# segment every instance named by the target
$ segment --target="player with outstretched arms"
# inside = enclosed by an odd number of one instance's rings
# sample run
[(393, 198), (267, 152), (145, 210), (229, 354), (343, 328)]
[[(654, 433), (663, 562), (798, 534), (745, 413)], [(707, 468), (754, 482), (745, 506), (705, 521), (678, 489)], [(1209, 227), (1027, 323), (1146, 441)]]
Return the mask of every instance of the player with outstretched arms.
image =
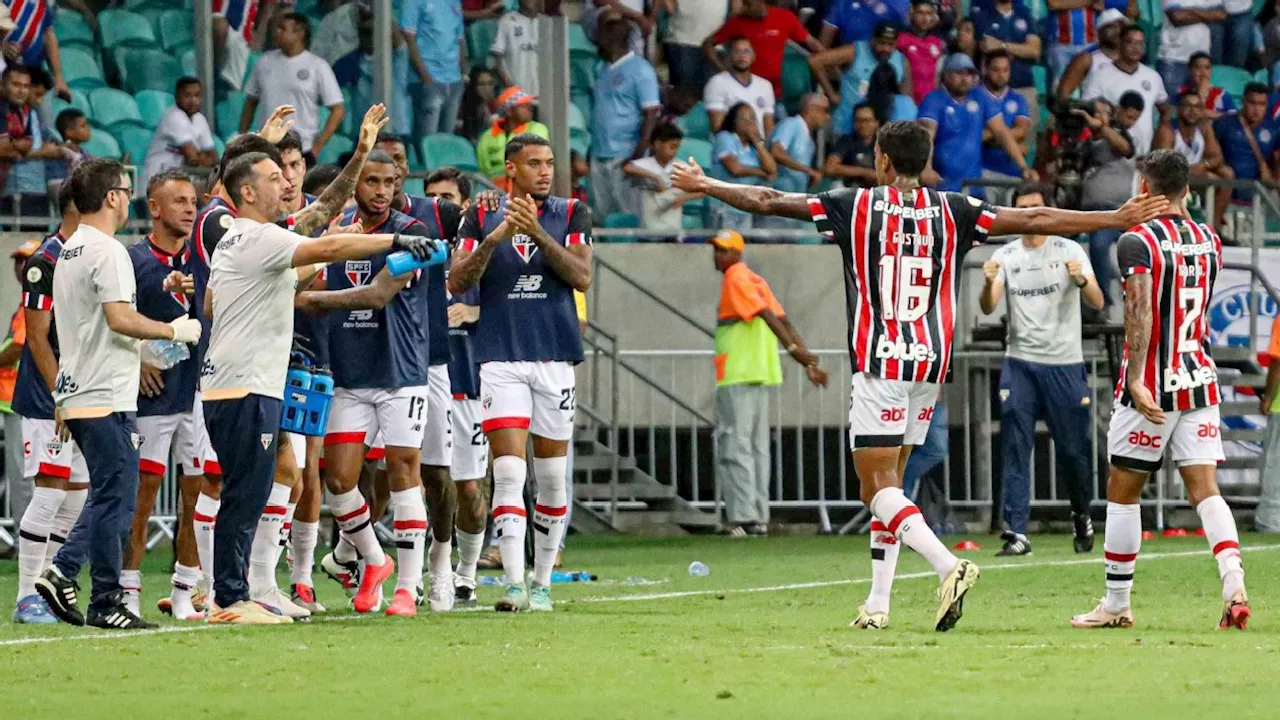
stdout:
[(1215, 364), (1210, 354), (1208, 310), (1215, 280), (1222, 267), (1222, 242), (1210, 226), (1192, 220), (1186, 206), (1189, 167), (1185, 157), (1172, 149), (1149, 153), (1141, 165), (1141, 192), (1169, 199), (1169, 213), (1130, 228), (1117, 242), (1117, 259), (1124, 281), (1125, 350), (1107, 439), (1111, 466), (1107, 489), (1107, 510), (1104, 546), (1105, 597), (1093, 611), (1070, 619), (1076, 628), (1128, 628), (1134, 625), (1130, 596), (1141, 539), (1140, 497), (1148, 476), (1159, 469), (1166, 451), (1178, 468), (1217, 563), (1222, 585), (1223, 606), (1218, 629), (1245, 629), (1251, 613), (1247, 597), (1236, 524), (1216, 482), (1216, 464), (1224, 459), (1220, 430), (1221, 393)]
[[(583, 202), (550, 196), (555, 168), (551, 144), (539, 137), (522, 133), (509, 140), (505, 150), (505, 170), (512, 187), (495, 212), (475, 204), (464, 217), (448, 280), (448, 290), (456, 296), (478, 286), (480, 315), (473, 346), (480, 371), (483, 424), (493, 455), (493, 513), (507, 584), (505, 595), (496, 605), (497, 611), (552, 611), (550, 577), (567, 522), (566, 456), (573, 431), (576, 396), (574, 366), (583, 360), (582, 338), (578, 327), (573, 290), (586, 291), (592, 280), (590, 212)], [(527, 520), (523, 492), (527, 471), (525, 447), (532, 433), (533, 469), (537, 485), (535, 505), (535, 559), (532, 587), (525, 588), (524, 547)]]
[(860, 497), (873, 513), (871, 540), (873, 571), (871, 593), (852, 625), (863, 628), (884, 628), (888, 622), (889, 600), (900, 541), (926, 557), (941, 581), (935, 628), (946, 632), (961, 618), (963, 598), (978, 579), (979, 567), (952, 554), (926, 524), (918, 508), (901, 491), (901, 476), (912, 446), (924, 441), (940, 388), (948, 373), (957, 307), (956, 294), (963, 253), (989, 235), (1026, 234), (1072, 234), (1110, 227), (1127, 227), (1155, 216), (1168, 205), (1163, 198), (1136, 197), (1118, 211), (1087, 213), (1046, 208), (997, 208), (972, 197), (920, 187), (919, 177), (928, 165), (932, 146), (928, 131), (915, 123), (892, 122), (879, 129), (875, 150), (878, 187), (840, 189), (814, 196), (722, 182), (706, 177), (698, 166), (677, 165), (671, 182), (685, 192), (701, 192), (740, 209), (757, 214), (814, 220), (819, 231), (839, 245), (844, 260), (850, 349), (854, 369), (849, 432), (854, 466), (860, 482)]

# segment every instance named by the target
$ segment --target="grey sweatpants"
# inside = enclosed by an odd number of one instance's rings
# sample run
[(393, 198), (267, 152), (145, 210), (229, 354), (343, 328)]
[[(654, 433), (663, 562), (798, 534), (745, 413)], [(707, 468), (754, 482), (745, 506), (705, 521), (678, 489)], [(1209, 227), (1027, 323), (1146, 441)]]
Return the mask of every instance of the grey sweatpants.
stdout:
[[(30, 501), (33, 490), (33, 478), (24, 478), (24, 447), (22, 431), (22, 418), (15, 413), (4, 414), (4, 438), (5, 478), (7, 486), (7, 498), (9, 514), (13, 521), (13, 534), (16, 538), (18, 524)], [(0, 504), (0, 512), (4, 509)]]
[(717, 470), (725, 503), (727, 522), (736, 525), (769, 522), (769, 497), (771, 474), (771, 465), (768, 409), (769, 385), (731, 385), (716, 388), (716, 433), (719, 457)]
[(1263, 463), (1260, 469), (1260, 498), (1255, 517), (1255, 529), (1260, 532), (1280, 533), (1280, 415), (1269, 415), (1263, 450)]

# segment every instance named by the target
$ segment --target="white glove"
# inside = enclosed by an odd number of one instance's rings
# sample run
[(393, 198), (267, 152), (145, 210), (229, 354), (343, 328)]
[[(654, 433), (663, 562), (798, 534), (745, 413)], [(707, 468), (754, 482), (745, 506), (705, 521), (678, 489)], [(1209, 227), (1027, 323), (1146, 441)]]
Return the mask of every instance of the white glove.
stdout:
[(173, 330), (173, 340), (177, 342), (192, 344), (197, 343), (201, 337), (202, 327), (200, 321), (196, 319), (187, 317), (182, 317), (174, 320), (169, 323)]

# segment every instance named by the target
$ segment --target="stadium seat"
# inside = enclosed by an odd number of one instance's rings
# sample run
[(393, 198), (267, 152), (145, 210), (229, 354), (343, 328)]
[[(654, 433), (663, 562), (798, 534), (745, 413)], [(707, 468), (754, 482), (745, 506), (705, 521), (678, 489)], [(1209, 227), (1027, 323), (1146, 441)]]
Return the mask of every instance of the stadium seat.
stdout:
[(497, 33), (498, 19), (482, 19), (471, 22), (466, 28), (466, 40), (470, 59), (473, 65), (483, 67), (489, 67), (490, 50), (494, 39)]
[(61, 47), (79, 46), (93, 48), (96, 44), (96, 38), (93, 30), (80, 14), (69, 10), (55, 14), (55, 33)]
[(355, 103), (355, 94), (353, 89), (349, 87), (342, 87), (341, 90), (344, 101), (345, 111), (343, 119), (338, 130), (338, 132), (349, 137), (356, 137), (358, 125), (362, 117), (362, 113), (358, 115)]
[(129, 47), (159, 47), (151, 24), (144, 15), (127, 10), (109, 9), (99, 14), (98, 18), (103, 47), (110, 50), (122, 46)]
[(687, 160), (689, 157), (693, 157), (696, 162), (704, 168), (709, 170), (712, 163), (712, 145), (709, 141), (686, 137), (681, 143), (678, 151), (677, 156), (682, 162)]
[(1211, 81), (1214, 86), (1221, 87), (1239, 103), (1242, 97), (1244, 88), (1247, 84), (1253, 81), (1253, 76), (1248, 72), (1242, 69), (1225, 65), (1215, 65), (1213, 68)]
[(156, 128), (165, 111), (171, 106), (175, 104), (174, 96), (166, 90), (145, 90), (137, 93), (134, 97), (143, 121), (148, 128)]
[(433, 133), (424, 137), (421, 143), (421, 154), (426, 168), (430, 170), (445, 166), (452, 166), (464, 171), (477, 172), (479, 170), (474, 147), (466, 139), (456, 135), (444, 133)]
[(91, 105), (86, 94), (83, 91), (73, 90), (71, 102), (67, 102), (53, 95), (52, 104), (53, 111), (52, 116), (55, 122), (58, 115), (64, 110), (70, 108), (80, 109), (88, 117), (92, 120), (93, 115)]
[(93, 129), (89, 142), (82, 144), (82, 149), (92, 156), (97, 157), (102, 157), (119, 160), (122, 156), (122, 151), (116, 139), (107, 131), (100, 129)]
[(597, 51), (596, 47), (587, 37), (585, 31), (579, 23), (569, 23), (569, 46), (571, 58), (581, 56), (597, 59)]
[(119, 141), (122, 151), (129, 153), (131, 163), (140, 166), (144, 163), (154, 133), (151, 129), (136, 127), (124, 127), (118, 134)]
[(243, 92), (231, 91), (224, 100), (217, 102), (215, 109), (215, 132), (222, 137), (232, 137), (239, 134), (239, 124), (246, 97)]
[(125, 89), (135, 93), (145, 90), (172, 90), (183, 73), (180, 64), (171, 55), (159, 50), (130, 50), (123, 52), (124, 65), (120, 68)]
[(802, 96), (812, 90), (812, 76), (805, 56), (788, 45), (784, 58), (782, 70), (782, 101), (787, 108), (794, 108)]
[(575, 153), (584, 159), (589, 157), (591, 137), (589, 131), (577, 129), (572, 129), (570, 132), (570, 147), (571, 153)]
[(226, 144), (221, 137), (217, 135), (213, 135), (213, 144), (216, 155), (220, 158), (225, 150)]
[(158, 26), (160, 40), (164, 49), (170, 51), (182, 45), (190, 45), (194, 43), (194, 31), (191, 13), (180, 10), (167, 10), (160, 16)]
[(603, 222), (603, 227), (617, 229), (639, 229), (641, 226), (641, 221), (639, 217), (633, 214), (627, 213), (615, 212), (606, 216)]
[(1042, 65), (1038, 64), (1032, 66), (1032, 70), (1034, 83), (1038, 96), (1042, 98), (1047, 95), (1047, 68)]
[(687, 138), (693, 138), (701, 140), (710, 140), (712, 136), (709, 117), (702, 102), (698, 102), (689, 112), (677, 119), (676, 124), (680, 128)]
[(318, 164), (334, 164), (338, 163), (341, 156), (352, 151), (355, 146), (354, 142), (349, 138), (340, 134), (334, 134), (322, 149), (317, 159)]
[(258, 51), (252, 51), (249, 55), (246, 62), (246, 69), (244, 78), (245, 82), (251, 74), (256, 64), (262, 53)]
[(587, 57), (571, 56), (570, 63), (570, 77), (572, 90), (576, 92), (581, 91), (590, 92), (594, 91), (596, 80), (596, 65), (600, 60), (595, 57)]
[(86, 91), (106, 86), (102, 72), (95, 56), (82, 49), (76, 48), (66, 48), (61, 51), (61, 56), (64, 78), (72, 88)]
[(581, 110), (587, 121), (587, 129), (590, 128), (591, 119), (593, 118), (594, 99), (590, 90), (582, 89), (575, 89), (571, 91), (571, 102)]
[(403, 190), (407, 195), (421, 196), (425, 196), (425, 184), (423, 178), (407, 178), (404, 184)]
[(127, 93), (111, 88), (99, 88), (90, 93), (90, 102), (93, 109), (94, 122), (101, 127), (110, 129), (112, 133), (118, 135), (125, 126), (146, 127), (134, 98)]
[(181, 52), (179, 55), (181, 68), (184, 75), (191, 76), (197, 76), (197, 62), (194, 47)]

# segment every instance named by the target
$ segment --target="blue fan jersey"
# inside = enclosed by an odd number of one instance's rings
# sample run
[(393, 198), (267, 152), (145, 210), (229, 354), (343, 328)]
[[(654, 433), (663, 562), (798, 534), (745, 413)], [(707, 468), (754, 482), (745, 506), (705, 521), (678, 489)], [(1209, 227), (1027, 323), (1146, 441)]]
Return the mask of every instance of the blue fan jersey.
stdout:
[[(63, 248), (64, 238), (58, 233), (46, 237), (36, 252), (26, 261), (22, 283), (22, 304), (24, 309), (53, 311), (53, 277), (56, 264)], [(16, 380), (12, 405), (13, 411), (24, 418), (53, 420), (54, 416), (54, 404), (51, 392), (40, 373), (31, 350), (31, 345), (28, 341), (24, 346)], [(57, 318), (51, 318), (48, 339), (55, 357), (60, 356), (55, 322)]]
[[(452, 394), (455, 399), (478, 399), (480, 386), (479, 367), (474, 358), (472, 347), (472, 338), (476, 331), (477, 323), (466, 323), (448, 329), (448, 338), (450, 358), (449, 373)], [(449, 305), (460, 304), (479, 306), (478, 289), (474, 287), (460, 295), (449, 295)]]
[[(137, 291), (137, 309), (139, 313), (153, 320), (168, 322), (191, 313), (191, 299), (182, 292), (168, 292), (163, 289), (163, 281), (170, 272), (177, 271), (190, 274), (193, 254), (188, 246), (173, 256), (153, 244), (149, 235), (145, 240), (134, 244), (127, 250), (133, 265)], [(158, 396), (152, 398), (139, 393), (137, 413), (139, 417), (170, 415), (187, 412), (192, 409), (199, 375), (199, 364), (194, 356), (163, 372), (164, 387)]]
[[(565, 361), (577, 364), (583, 360), (583, 350), (572, 287), (554, 271), (532, 239), (521, 233), (498, 246), (478, 284), (481, 315), (473, 346), (477, 363), (496, 361)], [(571, 199), (549, 197), (539, 208), (539, 224), (556, 241), (565, 246), (591, 243), (591, 216), (587, 204)], [(471, 252), (503, 221), (507, 199), (503, 196), (498, 212), (487, 212), (479, 206), (470, 208), (459, 231), (460, 247)]]
[[(449, 346), (449, 330), (447, 320), (447, 295), (445, 287), (445, 268), (443, 264), (426, 268), (428, 303), (429, 365), (442, 365), (450, 361)], [(425, 225), (427, 237), (442, 239), (451, 242), (456, 238), (461, 209), (447, 201), (405, 194), (406, 204), (399, 210)]]

